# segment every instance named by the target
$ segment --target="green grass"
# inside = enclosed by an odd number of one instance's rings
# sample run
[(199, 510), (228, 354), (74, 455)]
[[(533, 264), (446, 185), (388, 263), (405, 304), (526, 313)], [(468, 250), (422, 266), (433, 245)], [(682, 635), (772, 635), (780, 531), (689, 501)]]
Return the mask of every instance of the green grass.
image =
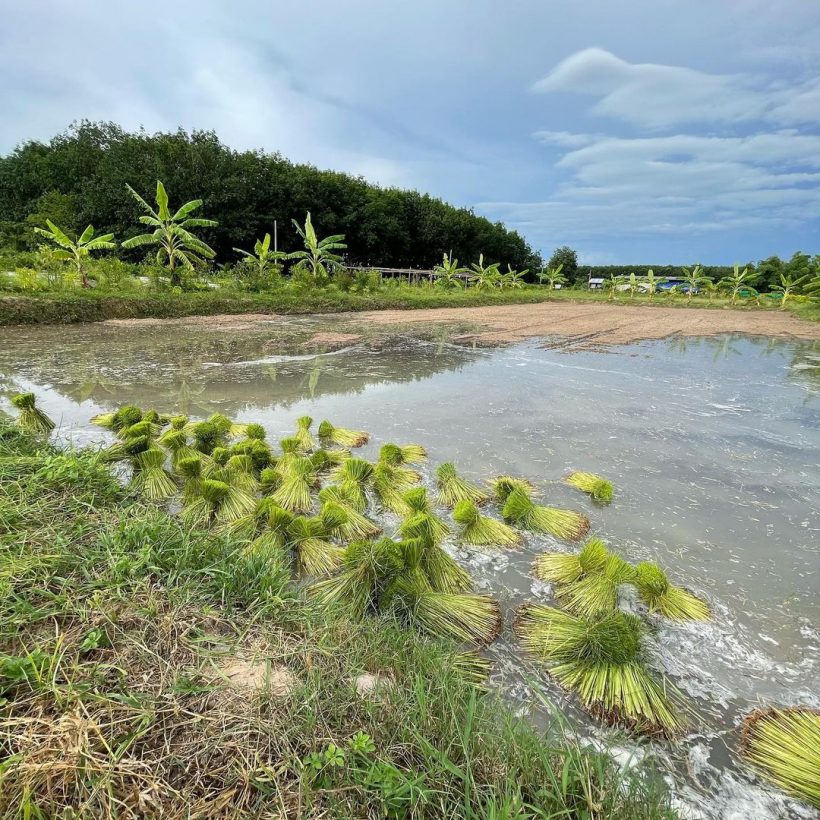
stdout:
[[(550, 291), (541, 286), (527, 286), (521, 289), (491, 290), (470, 289), (445, 291), (428, 286), (387, 286), (372, 293), (346, 292), (333, 287), (309, 289), (304, 287), (285, 286), (264, 295), (227, 291), (176, 293), (145, 292), (65, 291), (34, 293), (0, 293), (0, 326), (27, 324), (65, 324), (123, 318), (174, 318), (201, 315), (256, 313), (287, 314), (331, 313), (391, 309), (409, 310), (427, 308), (466, 307), (558, 301), (607, 303), (609, 299), (606, 294), (582, 290)], [(651, 300), (645, 296), (618, 295), (611, 304), (746, 310), (773, 310), (779, 308), (774, 300), (764, 300), (761, 306), (747, 299), (732, 307), (728, 299), (695, 297), (690, 303), (683, 297), (657, 296)], [(820, 303), (791, 302), (788, 309), (807, 320), (820, 321)]]
[[(0, 817), (81, 816), (131, 818), (160, 815), (226, 817), (662, 818), (674, 816), (659, 780), (650, 770), (623, 771), (609, 758), (564, 738), (560, 725), (545, 736), (514, 717), (495, 696), (475, 686), (476, 664), (453, 644), (426, 639), (383, 618), (352, 622), (328, 614), (303, 597), (284, 564), (253, 552), (242, 539), (185, 528), (178, 518), (128, 495), (92, 451), (58, 453), (0, 422)], [(250, 690), (229, 686), (226, 669), (239, 663), (264, 670), (270, 685)], [(353, 681), (366, 672), (383, 682), (370, 698), (359, 695)]]

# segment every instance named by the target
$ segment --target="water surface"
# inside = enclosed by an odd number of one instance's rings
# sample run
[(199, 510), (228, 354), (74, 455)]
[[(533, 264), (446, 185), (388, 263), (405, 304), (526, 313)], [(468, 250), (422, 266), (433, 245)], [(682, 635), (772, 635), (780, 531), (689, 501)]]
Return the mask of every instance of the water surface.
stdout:
[[(478, 481), (502, 472), (533, 479), (549, 503), (585, 511), (596, 532), (630, 561), (654, 560), (666, 567), (674, 581), (707, 598), (716, 616), (706, 625), (671, 626), (657, 620), (660, 663), (692, 700), (699, 728), (677, 744), (641, 744), (666, 767), (682, 806), (695, 817), (812, 817), (812, 812), (762, 784), (736, 762), (734, 751), (741, 715), (760, 704), (819, 704), (820, 590), (820, 349), (819, 345), (730, 336), (633, 344), (603, 352), (561, 352), (530, 344), (498, 349), (470, 349), (439, 339), (388, 334), (336, 352), (309, 353), (302, 342), (321, 325), (310, 318), (240, 329), (87, 326), (6, 330), (0, 357), (0, 401), (20, 390), (35, 390), (43, 408), (60, 423), (60, 434), (82, 443), (102, 440), (106, 434), (88, 423), (89, 417), (127, 402), (201, 417), (217, 410), (239, 420), (260, 421), (274, 440), (291, 432), (295, 417), (306, 414), (344, 426), (369, 430), (374, 438), (363, 454), (373, 458), (382, 442), (419, 442), (429, 449), (432, 465), (452, 459), (466, 475)], [(587, 721), (568, 699), (519, 654), (509, 630), (513, 609), (526, 600), (551, 600), (549, 587), (533, 581), (528, 568), (542, 549), (572, 549), (547, 537), (530, 537), (522, 551), (490, 554), (451, 547), (472, 570), (480, 586), (504, 600), (508, 630), (490, 651), (495, 663), (493, 679), (521, 711), (543, 719), (530, 690), (533, 677), (593, 742), (613, 742), (613, 735)], [(596, 471), (614, 480), (618, 493), (611, 507), (601, 509), (559, 481), (571, 468)], [(638, 746), (619, 739), (627, 756)]]

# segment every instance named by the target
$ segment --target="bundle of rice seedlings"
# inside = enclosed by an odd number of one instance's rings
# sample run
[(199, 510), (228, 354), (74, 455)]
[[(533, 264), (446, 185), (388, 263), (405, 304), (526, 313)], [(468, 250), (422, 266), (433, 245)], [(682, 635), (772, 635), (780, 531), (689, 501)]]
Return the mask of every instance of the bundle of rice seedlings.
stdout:
[(804, 801), (816, 808), (820, 808), (820, 710), (803, 707), (781, 709), (772, 708), (754, 711), (744, 719), (741, 743), (741, 753), (760, 773), (763, 777), (794, 797)]
[(257, 500), (252, 493), (238, 485), (228, 483), (229, 491), (219, 504), (215, 514), (216, 522), (221, 525), (228, 525), (252, 513), (256, 505)]
[(618, 608), (620, 587), (635, 580), (635, 568), (618, 556), (610, 554), (606, 558), (602, 567), (591, 573), (583, 576), (578, 580), (558, 588), (557, 594), (564, 606), (575, 614), (591, 617), (599, 613), (612, 612)]
[(431, 590), (438, 592), (457, 593), (472, 590), (472, 580), (468, 572), (456, 562), (454, 558), (440, 546), (424, 535), (404, 538), (401, 543), (406, 566), (421, 577)]
[(137, 436), (139, 437), (129, 438), (123, 441), (119, 441), (100, 451), (100, 458), (103, 463), (113, 463), (127, 461), (131, 461), (140, 453), (147, 451), (151, 446), (151, 439), (147, 436)]
[(141, 421), (127, 427), (121, 428), (117, 434), (119, 438), (123, 440), (145, 436), (153, 439), (160, 433), (160, 427), (149, 419), (144, 417)]
[(116, 432), (124, 428), (132, 425), (140, 421), (143, 415), (141, 409), (132, 405), (126, 405), (121, 407), (116, 412), (101, 414), (97, 415), (91, 418), (91, 423)]
[(665, 677), (656, 675), (647, 667), (644, 628), (639, 618), (621, 611), (590, 618), (577, 617), (546, 605), (525, 605), (519, 611), (515, 627), (524, 647), (545, 663), (551, 676), (562, 685), (577, 694), (585, 708), (611, 725), (621, 725), (642, 732), (671, 736), (681, 732), (687, 725), (680, 694)]
[(277, 461), (277, 469), (284, 475), (289, 469), (292, 462), (301, 457), (299, 442), (297, 438), (293, 437), (287, 437), (280, 440), (280, 445), (282, 454)]
[(521, 489), (514, 489), (508, 496), (502, 511), (503, 518), (529, 531), (548, 533), (558, 538), (570, 541), (580, 540), (588, 531), (590, 526), (588, 519), (580, 513), (536, 505)]
[(492, 667), (492, 663), (489, 659), (482, 656), (473, 651), (457, 652), (453, 657), (452, 662), (453, 668), (457, 670), (462, 678), (467, 682), (477, 687), (483, 686), (486, 682), (490, 674)]
[[(259, 501), (253, 514), (246, 519), (245, 531), (256, 535), (247, 548), (247, 552), (254, 554), (266, 554), (271, 551), (280, 551), (289, 544), (289, 531), (294, 519), (293, 514), (276, 505), (268, 498), (264, 498)], [(235, 529), (239, 530), (243, 526), (242, 522), (237, 522)]]
[(201, 495), (202, 467), (202, 458), (198, 456), (181, 458), (176, 464), (175, 471), (183, 478), (183, 496), (185, 501), (189, 502)]
[(297, 427), (295, 437), (299, 443), (299, 449), (304, 452), (312, 451), (315, 445), (315, 441), (309, 429), (313, 423), (313, 419), (309, 416), (302, 416), (296, 420)]
[(166, 431), (157, 439), (157, 443), (166, 449), (170, 454), (172, 465), (176, 467), (180, 460), (197, 456), (197, 452), (189, 443), (186, 435), (183, 430), (171, 427)]
[(650, 612), (658, 612), (673, 621), (704, 621), (710, 619), (710, 612), (707, 604), (689, 592), (670, 583), (666, 574), (659, 566), (650, 562), (641, 562), (635, 568), (633, 583), (637, 589), (640, 600), (645, 604)]
[(266, 438), (266, 432), (263, 426), (257, 423), (250, 423), (245, 426), (245, 435), (249, 440), (260, 441), (264, 441)]
[(519, 545), (522, 539), (519, 533), (511, 527), (488, 516), (481, 515), (476, 504), (472, 500), (464, 499), (457, 503), (453, 511), (453, 520), (463, 526), (458, 536), (459, 540), (465, 543), (476, 545), (506, 547), (513, 547)]
[(378, 462), (373, 469), (372, 489), (382, 506), (400, 516), (407, 516), (414, 510), (404, 496), (404, 493), (420, 480), (421, 476), (414, 471), (401, 467), (394, 467), (382, 462)]
[(223, 441), (230, 436), (244, 435), (245, 425), (237, 425), (230, 419), (223, 414), (215, 411), (206, 421), (217, 429)]
[(188, 431), (192, 435), (193, 441), (193, 448), (199, 452), (210, 456), (217, 447), (221, 447), (225, 445), (225, 433), (216, 425), (209, 421), (201, 421), (189, 425)]
[(317, 575), (330, 573), (339, 568), (345, 551), (343, 547), (332, 543), (327, 538), (325, 524), (321, 519), (298, 516), (293, 519), (288, 529), (288, 545), (294, 550), (297, 566), (302, 574)]
[(417, 582), (416, 577), (403, 574), (395, 583), (390, 596), (390, 606), (393, 612), (404, 621), (438, 638), (451, 638), (463, 642), (483, 645), (491, 643), (500, 632), (502, 623), (500, 608), (497, 602), (487, 596), (477, 594), (436, 592)]
[(260, 489), (263, 494), (270, 494), (280, 487), (284, 479), (283, 475), (279, 472), (277, 468), (269, 467), (261, 471), (259, 479), (259, 485)]
[(175, 415), (170, 418), (170, 425), (173, 430), (185, 430), (189, 424), (189, 420), (187, 416), (183, 415)]
[(462, 501), (469, 501), (477, 505), (485, 504), (489, 499), (489, 495), (476, 485), (458, 476), (454, 465), (448, 462), (440, 465), (436, 470), (436, 484), (438, 492), (438, 500), (441, 505), (452, 508)]
[(345, 511), (347, 518), (334, 533), (334, 537), (344, 541), (353, 541), (370, 539), (382, 533), (380, 527), (356, 509), (351, 501), (349, 492), (342, 486), (329, 486), (322, 489), (319, 493), (319, 500), (323, 505), (331, 503), (339, 506)]
[(11, 401), (13, 405), (19, 412), (17, 423), (24, 430), (36, 435), (47, 435), (55, 428), (55, 423), (43, 411), (36, 407), (35, 395), (31, 393), (21, 393), (12, 397)]
[(382, 606), (385, 594), (405, 568), (401, 546), (390, 538), (382, 538), (376, 541), (353, 541), (344, 552), (341, 572), (336, 576), (317, 582), (310, 587), (309, 593), (325, 606), (343, 606), (354, 617), (360, 618), (366, 614), (378, 612)]
[(351, 458), (346, 460), (333, 471), (332, 476), (347, 497), (352, 507), (363, 514), (367, 508), (367, 489), (371, 487), (374, 479), (374, 468), (371, 463), (359, 458)]
[(490, 485), (498, 503), (503, 505), (507, 500), (513, 491), (517, 491), (526, 497), (531, 498), (534, 494), (536, 490), (535, 486), (528, 480), (507, 475), (501, 475), (489, 480)]
[(135, 470), (130, 484), (144, 495), (148, 500), (157, 501), (166, 499), (176, 494), (177, 487), (172, 477), (165, 469), (166, 454), (163, 450), (156, 448), (151, 448), (137, 455), (134, 461)]
[(213, 523), (224, 501), (231, 491), (231, 487), (223, 482), (207, 479), (201, 479), (197, 484), (197, 495), (192, 495), (180, 512), (181, 519), (189, 526), (208, 526)]
[(379, 461), (394, 467), (410, 464), (419, 464), (424, 463), (427, 459), (427, 452), (423, 446), (413, 444), (400, 446), (395, 444), (390, 443), (385, 445), (380, 448), (379, 457)]
[(253, 461), (254, 471), (258, 474), (262, 470), (270, 466), (274, 461), (273, 456), (269, 447), (263, 440), (249, 438), (235, 444), (231, 449), (232, 455), (245, 455), (250, 457)]
[(421, 512), (413, 512), (400, 523), (398, 531), (404, 539), (421, 538), (429, 540), (433, 545), (439, 545), (449, 534), (450, 530), (446, 523), (433, 512), (419, 511)]
[(577, 488), (591, 496), (596, 501), (602, 504), (607, 504), (611, 502), (613, 496), (614, 490), (612, 483), (600, 476), (592, 473), (580, 471), (573, 471), (563, 480), (568, 484)]
[(579, 554), (572, 554), (551, 552), (543, 553), (536, 558), (533, 568), (533, 573), (535, 577), (542, 581), (560, 584), (567, 584), (577, 581), (583, 576), (603, 571), (609, 553), (603, 541), (597, 538), (590, 538), (584, 545)]
[(310, 459), (298, 457), (289, 463), (288, 472), (283, 475), (283, 479), (279, 487), (274, 491), (272, 496), (274, 503), (292, 512), (301, 513), (309, 512), (312, 508), (312, 491), (317, 484), (317, 480)]
[(350, 447), (354, 448), (362, 446), (368, 442), (369, 436), (368, 432), (357, 431), (336, 427), (327, 420), (323, 420), (320, 424), (318, 430), (318, 434), (321, 440), (327, 444), (334, 444), (343, 447)]

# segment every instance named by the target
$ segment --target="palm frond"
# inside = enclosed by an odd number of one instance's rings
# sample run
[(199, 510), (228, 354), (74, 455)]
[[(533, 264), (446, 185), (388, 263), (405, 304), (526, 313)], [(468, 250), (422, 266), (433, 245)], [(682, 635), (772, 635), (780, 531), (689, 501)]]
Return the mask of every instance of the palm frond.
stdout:
[(469, 501), (479, 505), (486, 503), (489, 499), (489, 495), (476, 485), (458, 476), (454, 465), (448, 462), (440, 465), (436, 471), (436, 482), (439, 503), (446, 507), (453, 508), (461, 501)]
[(820, 710), (801, 707), (757, 710), (744, 719), (741, 745), (741, 753), (763, 777), (794, 797), (804, 801), (816, 808), (820, 808)]
[(368, 442), (369, 436), (368, 432), (357, 431), (336, 427), (326, 420), (322, 420), (317, 431), (320, 438), (328, 443), (344, 447), (352, 447), (354, 448), (362, 446)]
[(636, 566), (633, 582), (637, 589), (640, 600), (645, 604), (650, 612), (658, 612), (673, 621), (705, 621), (710, 619), (710, 611), (707, 604), (687, 591), (670, 583), (666, 574), (659, 566), (650, 562), (641, 562)]
[(465, 543), (482, 546), (515, 547), (521, 543), (522, 537), (516, 530), (500, 521), (487, 516), (481, 515), (475, 503), (467, 498), (457, 503), (453, 511), (453, 520), (462, 525), (459, 535), (460, 540)]
[(606, 479), (598, 475), (592, 473), (580, 471), (574, 471), (565, 478), (565, 483), (575, 487), (588, 494), (596, 501), (602, 504), (609, 504), (613, 498), (614, 490), (612, 483)]

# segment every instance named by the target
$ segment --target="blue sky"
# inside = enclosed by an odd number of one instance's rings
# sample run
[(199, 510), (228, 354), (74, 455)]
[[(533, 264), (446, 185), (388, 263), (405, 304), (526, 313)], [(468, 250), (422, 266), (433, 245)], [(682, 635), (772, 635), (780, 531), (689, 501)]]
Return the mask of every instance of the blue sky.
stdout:
[(657, 0), (537, 2), (533, 0), (445, 0), (321, 2), (184, 0), (130, 3), (95, 0), (0, 0), (0, 153), (29, 138), (47, 138), (78, 118), (114, 120), (132, 129), (210, 128), (232, 147), (279, 151), (292, 159), (359, 174), (382, 184), (418, 188), (515, 227), (545, 254), (561, 243), (573, 246), (587, 263), (726, 263), (820, 249), (820, 3), (815, 0)]

